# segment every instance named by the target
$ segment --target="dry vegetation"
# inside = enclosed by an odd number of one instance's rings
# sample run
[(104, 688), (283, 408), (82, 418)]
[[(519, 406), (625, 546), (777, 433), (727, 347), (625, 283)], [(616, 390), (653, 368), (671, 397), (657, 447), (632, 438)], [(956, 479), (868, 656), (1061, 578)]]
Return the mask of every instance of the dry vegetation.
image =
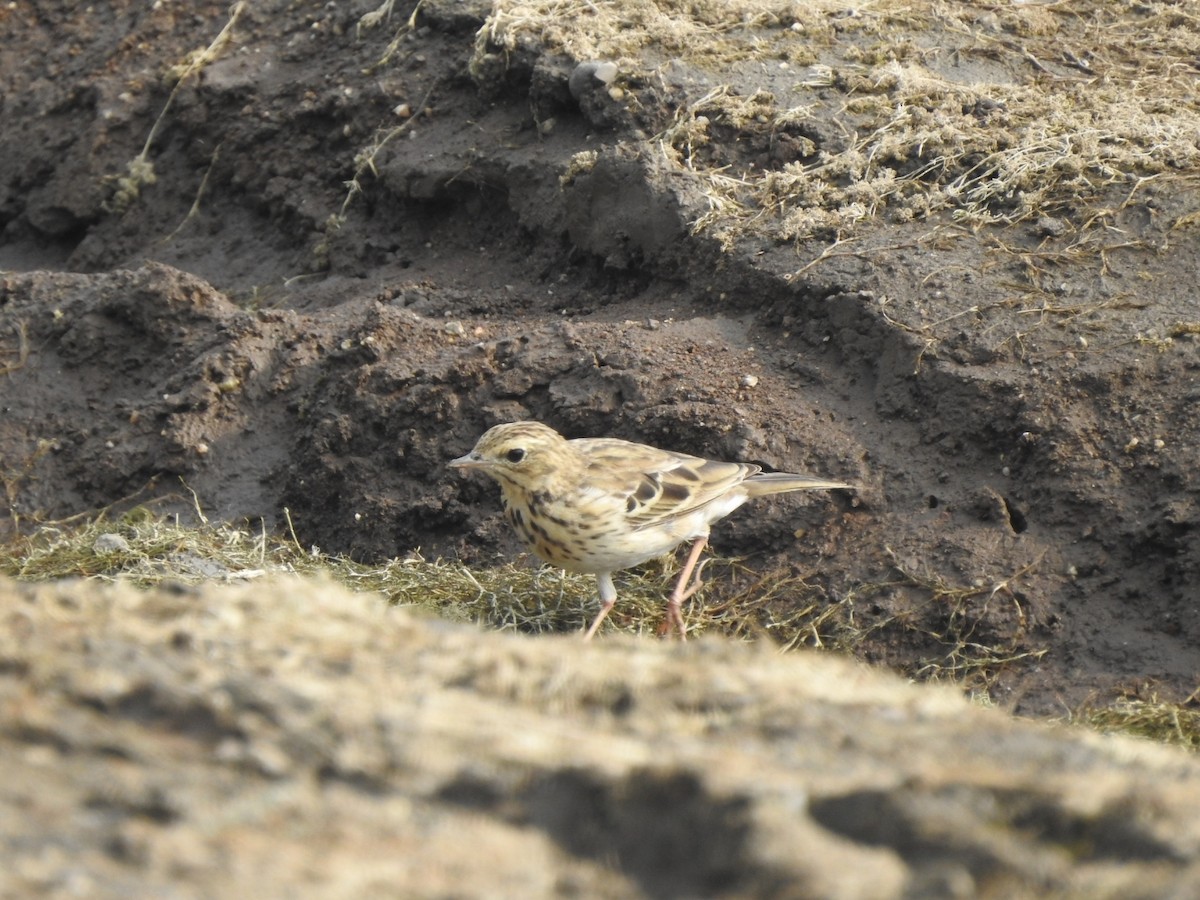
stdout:
[[(967, 228), (1065, 214), (1080, 236), (1106, 227), (1119, 204), (1129, 201), (1147, 181), (1191, 177), (1200, 165), (1200, 112), (1194, 91), (1200, 45), (1200, 16), (1184, 4), (1116, 4), (1091, 0), (995, 5), (960, 2), (814, 2), (634, 0), (619, 4), (545, 0), (500, 0), (478, 37), (475, 61), (537, 47), (578, 60), (612, 59), (650, 94), (662, 93), (663, 74), (676, 59), (711, 75), (718, 87), (683, 102), (667, 94), (668, 119), (657, 141), (669, 167), (692, 178), (709, 203), (693, 224), (728, 246), (750, 234), (788, 242), (813, 236), (845, 238), (870, 219), (923, 220), (939, 212)], [(782, 135), (791, 141), (787, 152), (763, 162), (729, 153), (731, 143), (777, 147)], [(770, 90), (748, 87), (738, 73), (756, 64), (750, 84), (770, 84)], [(841, 135), (837, 140), (813, 143), (814, 130)], [(658, 70), (645, 72), (646, 61), (661, 60)]]
[[(195, 50), (171, 68), (166, 74), (166, 79), (173, 87), (159, 115), (151, 128), (140, 153), (127, 164), (127, 175), (109, 178), (110, 196), (104, 205), (107, 212), (121, 214), (136, 201), (145, 187), (155, 183), (157, 176), (149, 155), (180, 90), (207, 65), (219, 58), (229, 44), (239, 17), (245, 12), (245, 1), (234, 4), (230, 10), (229, 18), (222, 29), (207, 47)], [(207, 174), (200, 186), (195, 202), (185, 221), (194, 217), (207, 179)], [(219, 151), (219, 145), (213, 156), (214, 165)]]
[[(417, 553), (374, 567), (304, 547), (294, 538), (226, 524), (191, 527), (138, 507), (114, 522), (103, 517), (81, 524), (46, 524), (32, 537), (15, 538), (0, 556), (0, 574), (28, 580), (83, 578), (131, 583), (143, 587), (257, 580), (285, 574), (331, 579), (358, 591), (373, 591), (400, 605), (447, 619), (532, 634), (578, 630), (591, 619), (596, 603), (594, 579), (521, 563), (477, 570), (445, 560), (427, 561)], [(804, 647), (863, 655), (865, 646), (891, 631), (930, 647), (928, 654), (903, 670), (916, 680), (955, 684), (982, 703), (989, 702), (989, 690), (1008, 667), (1038, 659), (1045, 651), (1008, 640), (995, 643), (977, 631), (990, 603), (1018, 604), (1008, 588), (1022, 573), (997, 584), (957, 587), (896, 568), (893, 582), (859, 587), (852, 595), (838, 598), (796, 576), (757, 576), (730, 559), (713, 559), (706, 568), (707, 586), (684, 609), (690, 632), (774, 643), (782, 652)], [(1124, 697), (1111, 704), (1090, 704), (1067, 717), (1100, 730), (1128, 733), (1193, 749), (1200, 748), (1200, 715), (1184, 705), (1162, 702), (1153, 696)], [(605, 628), (650, 637), (663, 619), (664, 601), (677, 570), (671, 557), (620, 575), (619, 601)], [(907, 615), (880, 620), (870, 615), (872, 594), (901, 586), (913, 587), (929, 598)]]
[[(225, 524), (191, 527), (137, 508), (113, 522), (103, 517), (84, 524), (43, 525), (32, 536), (15, 539), (0, 560), (0, 573), (32, 581), (76, 577), (127, 581), (142, 587), (165, 583), (197, 584), (209, 581), (246, 581), (281, 573), (330, 578), (356, 590), (376, 591), (398, 605), (420, 609), (447, 618), (533, 634), (570, 631), (588, 623), (598, 603), (594, 578), (545, 567), (517, 564), (474, 570), (456, 562), (425, 560), (417, 553), (375, 567), (300, 545), (294, 535), (286, 539)], [(710, 605), (692, 603), (688, 628), (697, 633), (715, 629), (742, 637), (771, 633), (791, 646), (832, 644), (851, 650), (847, 624), (824, 599), (819, 590), (793, 577), (770, 582), (754, 578), (734, 560), (711, 560), (705, 570), (710, 580), (737, 580), (741, 588)], [(673, 559), (668, 558), (622, 576), (620, 601), (607, 622), (628, 633), (652, 633), (662, 619), (666, 595), (677, 572)], [(780, 618), (779, 606), (792, 609)]]

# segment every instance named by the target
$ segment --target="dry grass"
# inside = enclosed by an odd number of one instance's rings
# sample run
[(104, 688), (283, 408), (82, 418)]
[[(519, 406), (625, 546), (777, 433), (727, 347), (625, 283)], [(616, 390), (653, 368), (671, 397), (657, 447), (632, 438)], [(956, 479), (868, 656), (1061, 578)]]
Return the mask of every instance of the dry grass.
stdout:
[[(197, 584), (212, 581), (243, 581), (278, 573), (331, 578), (351, 588), (379, 592), (395, 604), (419, 608), (446, 618), (531, 633), (580, 631), (599, 610), (594, 578), (574, 575), (553, 568), (516, 564), (476, 569), (449, 560), (428, 561), (416, 553), (375, 566), (301, 546), (297, 540), (228, 524), (191, 526), (137, 508), (116, 521), (102, 517), (87, 523), (44, 524), (33, 536), (15, 539), (0, 558), (0, 573), (30, 581), (76, 577), (126, 581), (146, 587), (169, 583)], [(817, 590), (796, 579), (754, 580), (733, 560), (710, 561), (708, 576), (719, 581), (737, 577), (745, 586), (710, 608), (699, 602), (688, 605), (689, 627), (697, 633), (712, 629), (740, 635), (785, 633), (790, 644), (821, 644), (828, 633), (822, 626), (831, 618)], [(676, 572), (673, 558), (622, 574), (619, 580), (620, 598), (604, 629), (636, 633), (654, 632), (664, 619), (665, 599)], [(782, 617), (776, 610), (782, 597), (791, 605), (807, 591), (808, 601)]]
[(752, 57), (761, 51), (762, 38), (746, 44), (742, 39), (757, 30), (787, 28), (823, 42), (830, 41), (837, 28), (871, 27), (869, 20), (846, 15), (852, 6), (841, 0), (811, 0), (807, 2), (772, 2), (768, 0), (623, 0), (619, 3), (584, 0), (499, 0), (477, 38), (476, 56), (491, 52), (512, 54), (531, 47), (545, 47), (578, 60), (639, 56), (648, 52), (676, 55), (689, 60), (727, 63)]
[[(150, 151), (172, 105), (181, 89), (191, 76), (196, 75), (206, 66), (217, 59), (229, 44), (235, 27), (246, 6), (245, 0), (240, 0), (231, 7), (229, 17), (223, 28), (207, 47), (193, 51), (166, 73), (166, 81), (173, 83), (172, 89), (148, 135), (141, 152), (127, 164), (127, 175), (109, 177), (110, 196), (104, 205), (106, 211), (117, 214), (125, 212), (139, 197), (142, 189), (158, 180), (153, 163), (149, 157)], [(191, 210), (180, 227), (193, 217), (208, 178), (206, 172)], [(216, 163), (216, 152), (211, 163)], [(177, 227), (170, 237), (179, 231)]]
[[(11, 543), (0, 559), (0, 574), (28, 580), (75, 578), (119, 580), (142, 586), (254, 580), (278, 573), (330, 578), (357, 591), (376, 591), (394, 603), (451, 620), (532, 634), (581, 631), (598, 609), (593, 578), (519, 564), (476, 569), (448, 560), (427, 561), (417, 553), (379, 565), (368, 565), (301, 546), (294, 538), (226, 524), (191, 526), (137, 508), (116, 521), (103, 518), (80, 524), (51, 524)], [(897, 582), (865, 586), (844, 598), (831, 597), (823, 588), (794, 576), (758, 575), (732, 559), (710, 559), (705, 574), (710, 586), (684, 610), (691, 633), (717, 632), (741, 640), (769, 640), (784, 650), (807, 647), (859, 654), (889, 633), (917, 634), (933, 650), (904, 669), (915, 679), (951, 682), (976, 696), (984, 696), (1003, 671), (1039, 657), (1046, 651), (1023, 646), (1019, 640), (991, 644), (977, 634), (990, 602), (1012, 603), (1009, 581), (961, 589), (899, 571)], [(605, 625), (605, 633), (654, 634), (664, 619), (664, 599), (678, 570), (671, 557), (621, 575), (619, 603)], [(863, 615), (874, 595), (901, 586), (916, 588), (926, 595), (924, 611), (908, 616)], [(1081, 720), (1103, 727), (1147, 733), (1147, 709), (1135, 718), (1121, 706), (1091, 710)], [(1189, 727), (1194, 727), (1195, 715), (1176, 712)]]
[[(127, 581), (144, 588), (169, 583), (193, 584), (259, 579), (275, 573), (331, 578), (355, 590), (378, 592), (396, 604), (425, 610), (445, 618), (530, 633), (582, 631), (598, 610), (595, 579), (521, 563), (474, 569), (454, 561), (428, 561), (416, 553), (374, 566), (304, 547), (294, 538), (227, 524), (186, 525), (138, 507), (115, 521), (104, 517), (81, 523), (44, 524), (31, 536), (14, 539), (0, 558), (0, 573), (29, 581), (78, 577)], [(792, 574), (757, 574), (734, 559), (712, 558), (704, 564), (705, 589), (684, 608), (690, 634), (713, 632), (748, 640), (769, 639), (787, 650), (803, 646), (852, 652), (887, 623), (861, 624), (855, 607), (861, 597), (833, 598), (821, 587)], [(619, 601), (604, 625), (602, 633), (655, 634), (665, 618), (665, 600), (678, 573), (677, 561), (670, 556), (618, 576)]]
[[(532, 634), (581, 631), (598, 609), (593, 578), (517, 564), (475, 569), (453, 561), (429, 561), (416, 554), (375, 566), (305, 548), (293, 538), (230, 525), (185, 525), (138, 508), (117, 520), (100, 519), (80, 524), (45, 525), (30, 537), (15, 539), (0, 556), (0, 574), (27, 580), (85, 578), (152, 586), (254, 580), (281, 573), (331, 579), (352, 589), (379, 593), (395, 603), (447, 619)], [(710, 586), (684, 610), (691, 633), (713, 632), (744, 640), (769, 640), (784, 650), (806, 647), (862, 655), (869, 646), (902, 632), (906, 640), (932, 649), (902, 669), (916, 680), (951, 683), (983, 701), (1002, 673), (1041, 657), (1047, 651), (1028, 646), (1019, 634), (999, 642), (986, 639), (983, 626), (991, 604), (1008, 604), (1024, 619), (1012, 587), (1029, 569), (996, 583), (959, 587), (897, 568), (894, 581), (863, 586), (844, 598), (831, 597), (821, 587), (794, 576), (758, 575), (732, 559), (710, 559), (705, 574)], [(1089, 704), (1070, 719), (1100, 730), (1135, 734), (1193, 749), (1200, 748), (1200, 714), (1186, 705), (1163, 702), (1153, 698), (1122, 698), (1108, 705)], [(664, 599), (677, 572), (675, 561), (671, 557), (621, 575), (619, 601), (605, 626), (605, 632), (652, 635), (664, 619)], [(914, 590), (925, 598), (907, 614), (879, 617), (871, 597), (900, 588)]]
[(1182, 704), (1161, 699), (1154, 693), (1145, 698), (1129, 697), (1119, 699), (1107, 705), (1089, 705), (1072, 716), (1070, 720), (1106, 733), (1115, 733), (1140, 736), (1157, 742), (1175, 745), (1190, 751), (1200, 750), (1200, 712), (1196, 709), (1192, 698)]
[[(655, 93), (663, 68), (678, 59), (720, 82), (695, 101), (665, 95), (670, 115), (657, 139), (668, 165), (690, 177), (708, 202), (693, 224), (728, 247), (746, 236), (767, 235), (782, 241), (847, 237), (875, 217), (917, 221), (939, 214), (972, 228), (1062, 213), (1082, 231), (1105, 228), (1112, 218), (1111, 190), (1130, 191), (1147, 179), (1196, 178), (1200, 173), (1200, 110), (1194, 91), (1200, 52), (1200, 15), (1181, 4), (1126, 5), (1087, 0), (982, 7), (962, 0), (827, 2), (632, 0), (618, 4), (571, 0), (499, 0), (476, 41), (475, 71), (489, 70), (482, 59), (551, 52), (578, 60), (612, 58)], [(763, 160), (753, 152), (730, 158), (729, 148), (770, 146), (781, 133), (796, 138), (788, 157)], [(845, 140), (814, 144), (813, 134), (841, 134)], [(738, 64), (759, 68), (738, 83)]]

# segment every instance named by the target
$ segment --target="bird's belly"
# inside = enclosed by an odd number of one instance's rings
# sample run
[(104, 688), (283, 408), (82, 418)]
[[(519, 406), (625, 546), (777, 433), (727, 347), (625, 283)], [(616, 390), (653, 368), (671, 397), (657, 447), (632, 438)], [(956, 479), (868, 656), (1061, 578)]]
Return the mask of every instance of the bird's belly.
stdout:
[(708, 524), (703, 516), (695, 515), (641, 529), (631, 529), (624, 525), (607, 529), (598, 526), (593, 530), (581, 530), (573, 543), (568, 543), (566, 549), (555, 546), (544, 548), (533, 546), (534, 551), (542, 558), (569, 571), (588, 573), (619, 571), (665, 555), (684, 542), (708, 534)]
[(508, 517), (525, 544), (542, 560), (572, 572), (587, 573), (615, 572), (666, 554), (683, 542), (707, 534), (709, 521), (702, 511), (665, 522), (635, 529), (620, 517), (585, 517), (563, 514), (552, 508), (538, 510), (531, 515), (531, 510), (509, 507)]

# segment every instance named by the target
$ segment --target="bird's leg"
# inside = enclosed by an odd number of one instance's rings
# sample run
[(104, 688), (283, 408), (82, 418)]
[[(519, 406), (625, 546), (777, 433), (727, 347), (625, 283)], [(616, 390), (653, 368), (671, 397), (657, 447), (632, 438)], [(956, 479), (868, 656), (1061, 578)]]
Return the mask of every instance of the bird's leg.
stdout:
[[(694, 541), (679, 578), (667, 604), (667, 619), (661, 634), (673, 624), (677, 629), (681, 640), (686, 641), (686, 630), (681, 611), (682, 602), (694, 595), (701, 585), (701, 573), (704, 566), (696, 567), (699, 558), (707, 543), (707, 537), (699, 537)], [(695, 581), (688, 585), (694, 571), (695, 571)]]
[(584, 636), (584, 641), (590, 641), (615, 604), (616, 592), (610, 573), (598, 573), (597, 578), (600, 599), (603, 606), (591, 624)]
[(703, 586), (702, 575), (703, 569), (711, 562), (711, 558), (704, 558), (696, 568), (690, 586), (684, 592), (680, 598), (681, 602), (691, 598)]

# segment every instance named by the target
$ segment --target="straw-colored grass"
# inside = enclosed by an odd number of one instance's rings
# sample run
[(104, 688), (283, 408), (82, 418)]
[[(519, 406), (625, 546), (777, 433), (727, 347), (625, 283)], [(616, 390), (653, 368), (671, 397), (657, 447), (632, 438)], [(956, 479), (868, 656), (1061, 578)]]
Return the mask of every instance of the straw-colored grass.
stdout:
[[(356, 590), (377, 592), (396, 604), (423, 610), (448, 619), (531, 633), (582, 631), (599, 609), (594, 577), (572, 574), (525, 559), (493, 567), (469, 567), (457, 561), (426, 560), (417, 552), (375, 566), (302, 546), (295, 537), (227, 524), (190, 525), (137, 508), (116, 520), (100, 517), (88, 522), (41, 526), (32, 536), (17, 539), (0, 558), (0, 573), (23, 579), (42, 580), (75, 577), (126, 581), (142, 587), (258, 579), (281, 573), (330, 578)], [(960, 605), (986, 589), (925, 590), (934, 615), (909, 619), (866, 617), (859, 610), (892, 584), (867, 585), (844, 597), (834, 597), (821, 585), (793, 574), (756, 573), (736, 559), (710, 558), (704, 564), (705, 587), (683, 610), (690, 634), (717, 633), (744, 640), (769, 640), (784, 649), (807, 647), (855, 653), (884, 630), (921, 631), (938, 649), (930, 658), (918, 660), (914, 674), (920, 678), (979, 676), (991, 662), (1000, 667), (1016, 655), (1011, 648), (982, 648), (973, 637), (977, 617)], [(665, 599), (678, 573), (677, 559), (670, 556), (617, 575), (618, 600), (601, 633), (657, 634), (665, 618)], [(921, 624), (925, 619), (939, 623), (936, 632)], [(904, 574), (902, 583), (911, 587), (919, 583)]]
[[(99, 518), (85, 523), (43, 526), (32, 535), (12, 540), (0, 556), (0, 574), (26, 580), (78, 578), (125, 582), (144, 587), (267, 579), (275, 573), (330, 578), (357, 591), (373, 591), (395, 604), (447, 619), (530, 634), (582, 631), (597, 610), (595, 579), (523, 562), (476, 569), (455, 561), (427, 560), (415, 553), (374, 566), (302, 546), (294, 537), (226, 524), (187, 525), (138, 508), (118, 519)], [(1009, 588), (1027, 569), (999, 583), (958, 587), (896, 568), (894, 580), (862, 586), (840, 599), (800, 577), (756, 574), (736, 560), (716, 558), (706, 564), (707, 587), (684, 610), (690, 634), (717, 633), (737, 639), (771, 641), (783, 651), (804, 647), (862, 655), (873, 642), (910, 643), (933, 648), (901, 669), (916, 680), (955, 684), (983, 702), (1001, 674), (1041, 658), (1047, 650), (1026, 645), (1019, 634), (995, 643), (981, 637), (981, 626), (990, 603), (1017, 603)], [(1200, 748), (1200, 714), (1187, 705), (1162, 702), (1156, 697), (1087, 705), (1070, 719), (1101, 730), (1136, 734), (1191, 749)], [(664, 619), (664, 599), (678, 570), (671, 557), (620, 575), (618, 602), (603, 631), (654, 636)], [(873, 598), (899, 588), (924, 598), (902, 615), (879, 615)]]
[(1194, 696), (1181, 703), (1163, 700), (1153, 693), (1146, 698), (1124, 697), (1107, 704), (1091, 703), (1072, 716), (1071, 720), (1103, 732), (1140, 736), (1157, 742), (1171, 744), (1192, 751), (1200, 750), (1200, 709), (1196, 708)]
[[(226, 24), (208, 46), (192, 52), (165, 72), (165, 80), (174, 86), (151, 128), (140, 153), (127, 164), (127, 174), (106, 179), (111, 192), (104, 205), (107, 212), (118, 214), (124, 213), (139, 197), (143, 188), (155, 182), (157, 177), (150, 153), (154, 143), (178, 94), (190, 77), (199, 73), (206, 66), (218, 59), (230, 43), (234, 29), (246, 6), (245, 0), (240, 0), (231, 7)], [(192, 208), (184, 222), (194, 217), (208, 177), (207, 172), (199, 188)], [(211, 163), (216, 162), (216, 152)], [(172, 235), (183, 226), (183, 222)]]
[[(256, 579), (279, 573), (329, 577), (352, 588), (378, 592), (395, 604), (422, 609), (448, 619), (531, 633), (582, 630), (599, 609), (594, 578), (532, 564), (529, 559), (495, 567), (472, 568), (455, 561), (424, 559), (418, 552), (374, 566), (302, 546), (293, 538), (227, 524), (186, 525), (139, 508), (114, 521), (103, 517), (82, 524), (44, 525), (32, 536), (17, 539), (0, 558), (0, 573), (23, 579), (42, 580), (75, 577), (126, 581), (140, 586)], [(714, 581), (736, 580), (743, 586), (712, 605), (694, 601), (687, 610), (689, 628), (697, 634), (712, 629), (735, 635), (773, 634), (793, 645), (821, 645), (834, 639), (832, 625), (836, 618), (820, 591), (795, 578), (755, 579), (734, 560), (709, 560), (705, 574)], [(665, 599), (676, 572), (675, 560), (668, 558), (619, 575), (619, 602), (605, 625), (605, 632), (654, 633), (664, 618)]]
[[(967, 227), (1008, 224), (1045, 215), (1066, 214), (1081, 232), (1107, 228), (1115, 211), (1112, 190), (1132, 195), (1145, 181), (1200, 177), (1200, 108), (1195, 101), (1196, 60), (1200, 51), (1200, 14), (1178, 3), (1134, 6), (1086, 0), (981, 7), (965, 0), (779, 2), (775, 0), (631, 0), (617, 4), (570, 0), (498, 0), (477, 39), (472, 71), (494, 73), (490, 60), (556, 54), (576, 60), (610, 59), (647, 92), (662, 92), (662, 71), (680, 60), (717, 84), (702, 97), (680, 104), (668, 93), (662, 105), (673, 109), (656, 142), (669, 167), (690, 179), (708, 201), (693, 226), (731, 248), (741, 237), (768, 236), (783, 241), (846, 238), (872, 219), (921, 220), (940, 213)], [(792, 137), (803, 158), (766, 168), (737, 157), (737, 148), (782, 135)], [(741, 64), (772, 70), (772, 91), (736, 85)], [(816, 146), (805, 134), (805, 123), (829, 124), (846, 138), (841, 146)]]

